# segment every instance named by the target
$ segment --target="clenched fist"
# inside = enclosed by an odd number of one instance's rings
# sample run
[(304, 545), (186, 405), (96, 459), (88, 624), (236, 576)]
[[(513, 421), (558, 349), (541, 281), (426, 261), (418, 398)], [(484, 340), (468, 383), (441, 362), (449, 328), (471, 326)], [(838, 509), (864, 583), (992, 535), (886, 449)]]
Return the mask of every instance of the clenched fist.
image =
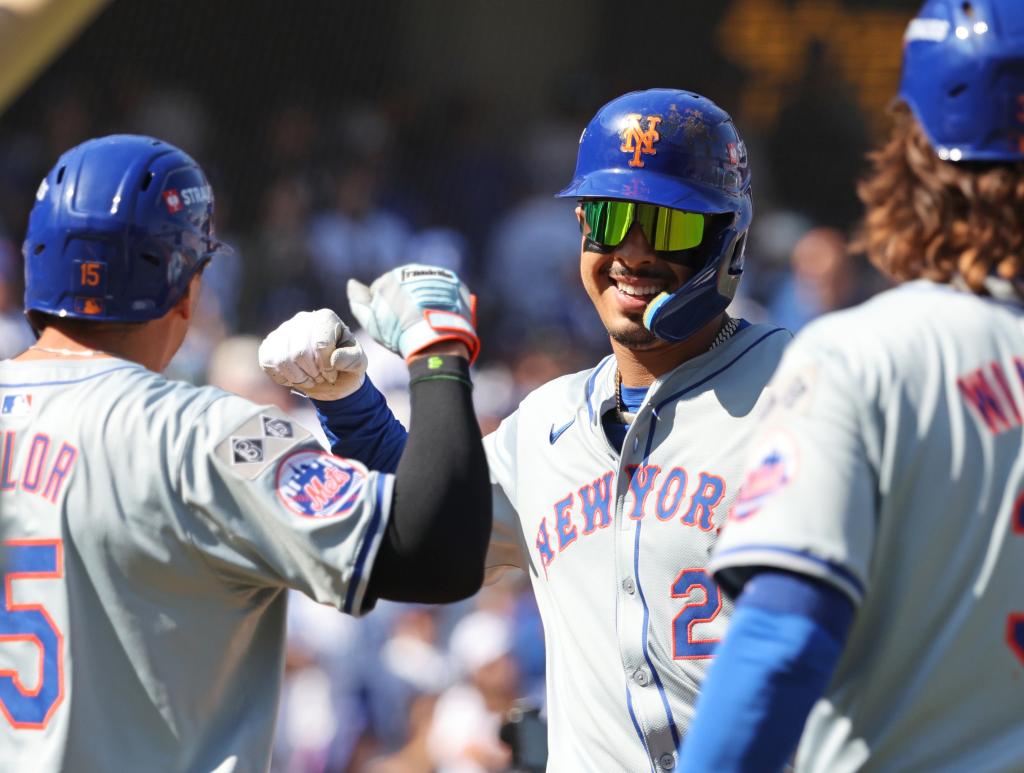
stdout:
[(302, 392), (311, 398), (327, 401), (340, 399), (357, 391), (364, 381), (367, 364), (367, 357), (345, 323), (331, 309), (320, 309), (312, 312), (300, 312), (267, 335), (259, 347), (258, 356), (260, 367), (277, 383)]

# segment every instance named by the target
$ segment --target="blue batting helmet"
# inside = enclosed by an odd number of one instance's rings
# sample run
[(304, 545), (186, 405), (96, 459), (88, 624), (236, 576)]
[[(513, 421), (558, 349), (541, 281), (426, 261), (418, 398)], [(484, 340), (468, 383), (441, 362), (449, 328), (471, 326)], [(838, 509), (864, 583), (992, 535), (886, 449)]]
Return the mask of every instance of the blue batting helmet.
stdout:
[(904, 38), (903, 66), (899, 96), (908, 104), (940, 158), (951, 161), (1024, 161), (1024, 4), (1019, 0), (928, 0), (908, 26)]
[(196, 272), (217, 252), (228, 249), (213, 237), (213, 193), (204, 173), (193, 159), (172, 145), (147, 136), (115, 135), (86, 141), (63, 154), (39, 186), (23, 246), (26, 280), (25, 311), (99, 321), (140, 322), (162, 317), (183, 295)]
[(735, 294), (742, 271), (745, 239), (752, 217), (749, 171), (745, 146), (728, 114), (710, 100), (690, 91), (654, 89), (620, 96), (601, 108), (581, 135), (575, 174), (570, 184), (557, 195), (563, 197), (629, 200), (711, 215), (728, 215), (718, 228), (706, 228), (701, 254), (707, 256), (701, 269), (674, 293), (662, 293), (650, 302), (644, 316), (644, 324), (660, 339), (675, 341), (686, 339), (727, 308)]

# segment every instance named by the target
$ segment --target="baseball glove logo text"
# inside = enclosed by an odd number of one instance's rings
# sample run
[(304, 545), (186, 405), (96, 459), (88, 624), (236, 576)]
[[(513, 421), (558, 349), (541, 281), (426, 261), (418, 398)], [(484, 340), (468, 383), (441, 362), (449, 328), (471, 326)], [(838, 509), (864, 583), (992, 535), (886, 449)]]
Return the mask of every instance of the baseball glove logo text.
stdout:
[(289, 511), (302, 517), (317, 518), (334, 517), (346, 515), (355, 507), (365, 482), (365, 475), (362, 470), (345, 460), (321, 451), (302, 450), (284, 458), (278, 465), (276, 476), (276, 489), (279, 497)]
[(662, 120), (660, 116), (647, 116), (645, 120), (647, 125), (645, 130), (641, 125), (642, 116), (638, 114), (628, 114), (625, 118), (625, 125), (620, 133), (623, 140), (620, 151), (633, 153), (633, 158), (629, 160), (628, 166), (641, 168), (645, 166), (640, 154), (653, 155), (657, 153), (654, 143), (660, 140), (660, 133), (655, 129)]

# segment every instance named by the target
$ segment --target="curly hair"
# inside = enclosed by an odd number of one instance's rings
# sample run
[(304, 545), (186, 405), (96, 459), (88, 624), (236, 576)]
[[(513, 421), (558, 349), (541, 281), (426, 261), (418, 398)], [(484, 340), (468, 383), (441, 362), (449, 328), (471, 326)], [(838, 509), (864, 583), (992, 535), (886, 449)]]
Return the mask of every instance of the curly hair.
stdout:
[(940, 160), (906, 103), (898, 103), (893, 109), (895, 124), (889, 142), (868, 156), (872, 170), (858, 185), (858, 193), (867, 210), (853, 249), (867, 253), (870, 261), (884, 274), (897, 282), (923, 278), (947, 284), (959, 275), (971, 291), (985, 295), (984, 280), (992, 272), (1005, 279), (1024, 280), (1024, 164), (956, 163)]

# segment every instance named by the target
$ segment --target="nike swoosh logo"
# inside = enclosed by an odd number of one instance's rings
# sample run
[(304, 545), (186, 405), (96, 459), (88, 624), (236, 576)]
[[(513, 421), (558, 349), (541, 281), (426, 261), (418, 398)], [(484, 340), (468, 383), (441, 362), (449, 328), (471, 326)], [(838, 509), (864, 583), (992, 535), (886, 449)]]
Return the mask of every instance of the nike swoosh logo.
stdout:
[(555, 427), (553, 423), (549, 435), (549, 442), (553, 445), (558, 439), (575, 421), (575, 417), (557, 429)]

